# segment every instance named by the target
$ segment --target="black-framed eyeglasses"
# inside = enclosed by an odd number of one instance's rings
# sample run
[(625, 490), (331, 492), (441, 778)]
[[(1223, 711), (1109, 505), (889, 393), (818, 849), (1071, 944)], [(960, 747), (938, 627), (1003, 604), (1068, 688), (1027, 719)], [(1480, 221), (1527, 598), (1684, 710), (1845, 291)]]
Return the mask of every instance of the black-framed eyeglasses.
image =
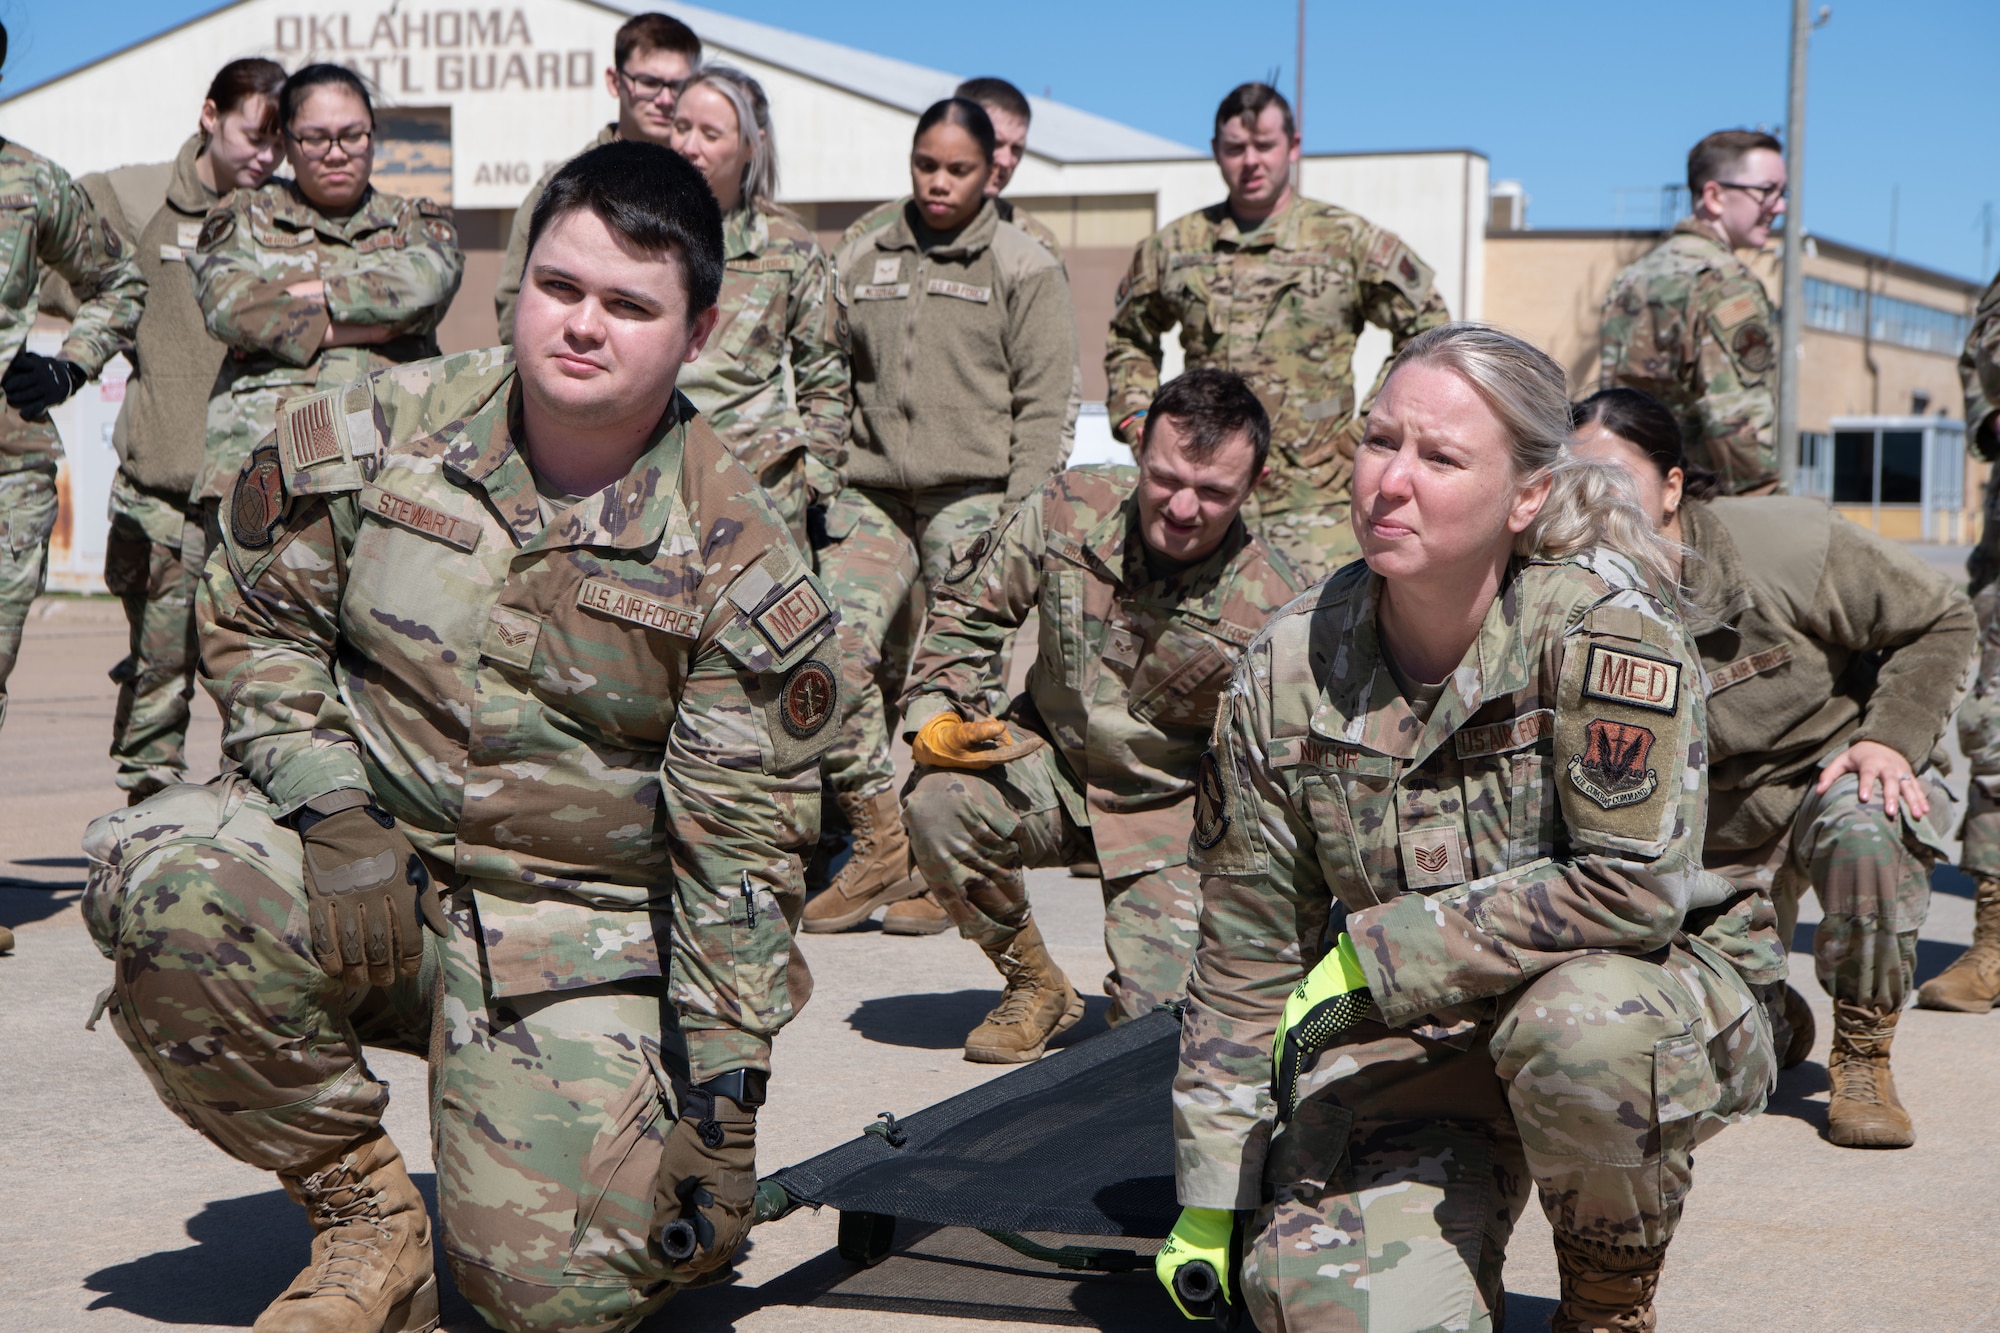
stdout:
[(326, 157), (336, 143), (348, 156), (357, 156), (367, 148), (372, 139), (373, 129), (348, 129), (335, 136), (319, 132), (295, 135), (286, 130), (285, 137), (299, 148), (303, 155), (310, 159), (320, 159)]
[(1788, 184), (1753, 184), (1718, 181), (1720, 188), (1740, 190), (1755, 196), (1762, 207), (1768, 207), (1775, 199), (1785, 199), (1788, 195)]
[(666, 80), (647, 74), (634, 74), (620, 69), (618, 73), (620, 79), (627, 83), (642, 101), (656, 101), (662, 93), (671, 91), (677, 95), (685, 80)]

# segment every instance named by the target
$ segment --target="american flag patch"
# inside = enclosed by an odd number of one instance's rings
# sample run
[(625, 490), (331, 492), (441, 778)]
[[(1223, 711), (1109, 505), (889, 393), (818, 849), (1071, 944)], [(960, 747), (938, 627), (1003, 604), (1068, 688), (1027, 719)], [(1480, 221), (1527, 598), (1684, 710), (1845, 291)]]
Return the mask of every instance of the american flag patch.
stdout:
[(343, 453), (335, 423), (333, 406), (330, 395), (314, 396), (286, 415), (286, 421), (293, 464), (296, 469), (306, 469), (340, 457)]

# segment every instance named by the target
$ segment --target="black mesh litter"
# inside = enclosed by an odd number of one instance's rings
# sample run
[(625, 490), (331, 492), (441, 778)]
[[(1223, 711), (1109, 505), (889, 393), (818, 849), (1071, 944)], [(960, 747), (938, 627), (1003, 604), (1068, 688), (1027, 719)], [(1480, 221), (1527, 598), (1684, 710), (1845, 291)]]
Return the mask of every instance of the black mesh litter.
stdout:
[(1179, 1027), (1171, 1013), (1155, 1012), (894, 1122), (901, 1147), (872, 1132), (774, 1175), (793, 1201), (951, 1226), (1103, 1236), (1165, 1237), (1179, 1214), (1174, 1191), (1170, 1091), (1178, 1059)]

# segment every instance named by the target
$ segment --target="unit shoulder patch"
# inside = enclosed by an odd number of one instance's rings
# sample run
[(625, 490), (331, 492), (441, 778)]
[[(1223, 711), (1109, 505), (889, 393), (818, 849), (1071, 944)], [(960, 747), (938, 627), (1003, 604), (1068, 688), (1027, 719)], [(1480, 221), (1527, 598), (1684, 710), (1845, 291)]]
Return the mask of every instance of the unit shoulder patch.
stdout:
[(205, 252), (215, 249), (233, 233), (235, 226), (233, 211), (225, 208), (209, 214), (202, 226), (198, 239), (198, 249)]
[(1567, 771), (1571, 784), (1606, 811), (1646, 802), (1660, 785), (1657, 770), (1649, 766), (1656, 735), (1650, 728), (1596, 717), (1585, 726), (1585, 747), (1582, 753), (1570, 755)]
[(837, 712), (839, 691), (837, 679), (832, 669), (820, 660), (809, 658), (795, 666), (786, 677), (780, 693), (780, 720), (786, 731), (795, 739), (808, 739), (818, 734)]
[(247, 549), (260, 550), (270, 545), (286, 510), (287, 498), (282, 467), (276, 447), (264, 446), (254, 451), (237, 479), (230, 501), (230, 523), (232, 536), (239, 545)]
[(1769, 370), (1774, 362), (1775, 356), (1769, 331), (1762, 323), (1753, 321), (1745, 323), (1738, 328), (1731, 339), (1731, 351), (1738, 363), (1752, 373), (1761, 374)]
[(976, 570), (994, 544), (994, 533), (990, 530), (978, 534), (967, 542), (955, 557), (943, 575), (943, 582), (954, 585), (962, 582)]

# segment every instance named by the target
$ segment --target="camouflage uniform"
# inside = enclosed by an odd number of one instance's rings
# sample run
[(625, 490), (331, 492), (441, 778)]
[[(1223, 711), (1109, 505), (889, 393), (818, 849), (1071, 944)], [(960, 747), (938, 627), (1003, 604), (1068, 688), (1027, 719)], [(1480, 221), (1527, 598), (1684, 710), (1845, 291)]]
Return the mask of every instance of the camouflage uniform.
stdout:
[(1974, 644), (1974, 618), (1963, 593), (1910, 552), (1843, 519), (1813, 498), (1736, 498), (1681, 508), (1688, 547), (1686, 613), (1712, 690), (1708, 708), (1711, 792), (1705, 852), (1708, 867), (1740, 884), (1771, 892), (1787, 943), (1803, 889), (1812, 886), (1825, 913), (1813, 946), (1818, 978), (1834, 999), (1896, 1011), (1911, 986), (1917, 932), (1929, 908), (1929, 869), (1944, 849), (1941, 829), (1950, 808), (1943, 786), (1930, 776), (1931, 820), (1885, 818), (1880, 797), (1862, 805), (1852, 774), (1821, 795), (1813, 791), (1823, 764), (1861, 739), (1889, 745), (1924, 775), (1960, 691)]
[[(2000, 878), (2000, 587), (1994, 583), (2000, 575), (2000, 485), (1989, 478), (1981, 540), (1968, 560), (1969, 586), (1981, 631), (1981, 655), (1971, 694), (1958, 713), (1959, 741), (1972, 771), (1961, 864), (1970, 874)], [(1990, 462), (2000, 455), (2000, 430), (1993, 415), (2000, 400), (2000, 277), (1996, 277), (1980, 300), (1958, 365), (1964, 392), (1968, 447), (1976, 458)]]
[(1663, 244), (1621, 272), (1605, 299), (1601, 324), (1601, 381), (1604, 387), (1627, 386), (1648, 392), (1670, 408), (1681, 423), (1685, 449), (1692, 462), (1716, 472), (1725, 494), (1773, 490), (1781, 478), (1775, 432), (1778, 373), (1777, 320), (1764, 285), (1741, 260), (1690, 217), (1680, 221)]
[(839, 492), (844, 461), (848, 387), (844, 321), (830, 275), (830, 263), (807, 228), (787, 211), (765, 204), (734, 211), (724, 219), (725, 276), (718, 302), (721, 317), (700, 358), (680, 372), (677, 384), (749, 471), (759, 479), (801, 546), (806, 544), (806, 508)]
[[(1370, 322), (1390, 331), (1395, 346), (1449, 318), (1430, 269), (1397, 236), (1344, 209), (1296, 196), (1286, 209), (1245, 233), (1223, 202), (1184, 216), (1140, 244), (1118, 292), (1105, 359), (1109, 416), (1115, 427), (1148, 405), (1158, 389), (1163, 337), (1177, 323), (1188, 369), (1211, 367), (1242, 373), (1261, 400), (1272, 422), (1271, 473), (1243, 513), (1249, 525), (1312, 583), (1360, 554), (1349, 523), (1353, 452), (1380, 377), (1365, 402), (1356, 403), (1352, 367), (1356, 341)], [(1140, 422), (1118, 433), (1127, 445), (1138, 443)]]
[(1196, 879), (1185, 863), (1196, 767), (1232, 666), (1264, 620), (1298, 591), (1298, 577), (1239, 523), (1217, 551), (1195, 565), (1157, 576), (1137, 530), (1136, 467), (1067, 470), (1013, 512), (998, 532), (973, 539), (936, 587), (904, 704), (907, 736), (943, 710), (981, 718), (1004, 683), (998, 674), (1003, 646), (1031, 611), (1039, 611), (1040, 650), (1009, 716), (1050, 744), (1022, 759), (981, 771), (921, 771), (904, 802), (912, 846), (925, 878), (964, 933), (992, 955), (1003, 951), (1029, 918), (1023, 869), (1093, 859), (1102, 865), (1112, 1022), (1134, 1017), (1182, 993), (1193, 945)]
[(1066, 279), (1054, 258), (1019, 229), (1000, 221), (990, 201), (952, 241), (924, 248), (907, 214), (840, 247), (835, 267), (850, 326), (854, 402), (845, 488), (828, 507), (820, 565), (842, 617), (842, 733), (829, 749), (826, 772), (836, 790), (861, 796), (881, 792), (895, 780), (889, 752), (893, 702), (900, 697), (922, 613), (921, 591), (943, 576), (958, 544), (996, 526), (1008, 509), (1032, 496), (1067, 459), (1062, 434), (1066, 399), (1076, 373), (1075, 326)]
[[(319, 212), (290, 181), (279, 179), (257, 190), (235, 192), (208, 215), (191, 266), (208, 330), (231, 349), (209, 405), (205, 460), (190, 495), (197, 508), (222, 502), (254, 448), (273, 429), (279, 407), (293, 398), (348, 382), (385, 367), (438, 355), (435, 332), (458, 288), (465, 263), (454, 226), (442, 208), (426, 199), (408, 200), (370, 189), (351, 215), (332, 219)], [(332, 323), (390, 326), (395, 336), (376, 345), (328, 348), (320, 345)], [(325, 281), (325, 299), (292, 297), (285, 288), (314, 278)]]
[[(1251, 645), (1224, 697), (1198, 791), (1190, 860), (1203, 876), (1200, 933), (1174, 1095), (1180, 1201), (1187, 1206), (1250, 1211), (1241, 1283), (1259, 1328), (1492, 1329), (1505, 1246), (1532, 1182), (1561, 1241), (1629, 1251), (1664, 1245), (1680, 1217), (1696, 1143), (1762, 1108), (1775, 1068), (1768, 1028), (1747, 984), (1782, 975), (1785, 960), (1761, 895), (1734, 892), (1698, 864), (1704, 818), (1704, 704), (1693, 643), (1624, 558), (1599, 551), (1568, 562), (1517, 561), (1466, 657), (1422, 716), (1399, 687), (1375, 626), (1381, 581), (1358, 562), (1280, 612)], [(1352, 935), (1376, 1007), (1301, 1076), (1298, 1112), (1277, 1126), (1269, 1093), (1273, 1040), (1288, 994), (1346, 932)]]
[[(220, 197), (200, 177), (201, 135), (189, 136), (172, 163), (125, 167), (84, 177), (79, 184), (131, 247), (148, 289), (130, 357), (133, 366), (112, 438), (121, 463), (110, 493), (105, 582), (123, 604), (129, 629), (129, 653), (111, 671), (120, 687), (109, 754), (117, 764), (116, 782), (136, 800), (182, 779), (196, 663), (193, 601), (200, 570), (183, 557), (190, 534), (196, 554), (204, 549), (199, 518), (187, 499), (203, 457), (207, 404), (226, 353), (205, 328), (188, 263), (207, 213)], [(74, 314), (74, 298), (57, 279), (44, 290), (44, 304)]]
[[(789, 932), (804, 895), (796, 849), (818, 835), (817, 753), (834, 717), (833, 614), (773, 508), (683, 398), (628, 476), (567, 509), (541, 496), (519, 447), (514, 367), (502, 352), (482, 351), (397, 368), (289, 403), (239, 480), (200, 605), (205, 680), (226, 712), (225, 748), (243, 772), (206, 789), (180, 786), (92, 827), (91, 925), (118, 968), (112, 1000), (117, 1027), (169, 1106), (232, 1156), (271, 1170), (295, 1169), (373, 1130), (388, 1095), (359, 1052), (368, 1039), (428, 1052), (444, 1249), (459, 1287), (488, 1320), (510, 1329), (625, 1329), (671, 1294), (674, 1278), (647, 1237), (663, 1126), (683, 1082), (768, 1065), (772, 1040), (810, 989)], [(431, 938), (424, 975), (383, 990), (345, 991), (311, 960), (298, 838), (277, 820), (318, 795), (358, 787), (394, 815), (449, 893), (451, 937)]]
[[(82, 301), (57, 357), (75, 363), (92, 377), (129, 342), (139, 318), (146, 286), (126, 243), (63, 169), (17, 144), (0, 139), (0, 371), (8, 367), (24, 348), (34, 324), (44, 270), (53, 270), (68, 281)], [(26, 615), (45, 584), (48, 540), (59, 516), (55, 480), (62, 444), (50, 420), (28, 421), (0, 398), (0, 724), (6, 719), (6, 684), (18, 654)]]

